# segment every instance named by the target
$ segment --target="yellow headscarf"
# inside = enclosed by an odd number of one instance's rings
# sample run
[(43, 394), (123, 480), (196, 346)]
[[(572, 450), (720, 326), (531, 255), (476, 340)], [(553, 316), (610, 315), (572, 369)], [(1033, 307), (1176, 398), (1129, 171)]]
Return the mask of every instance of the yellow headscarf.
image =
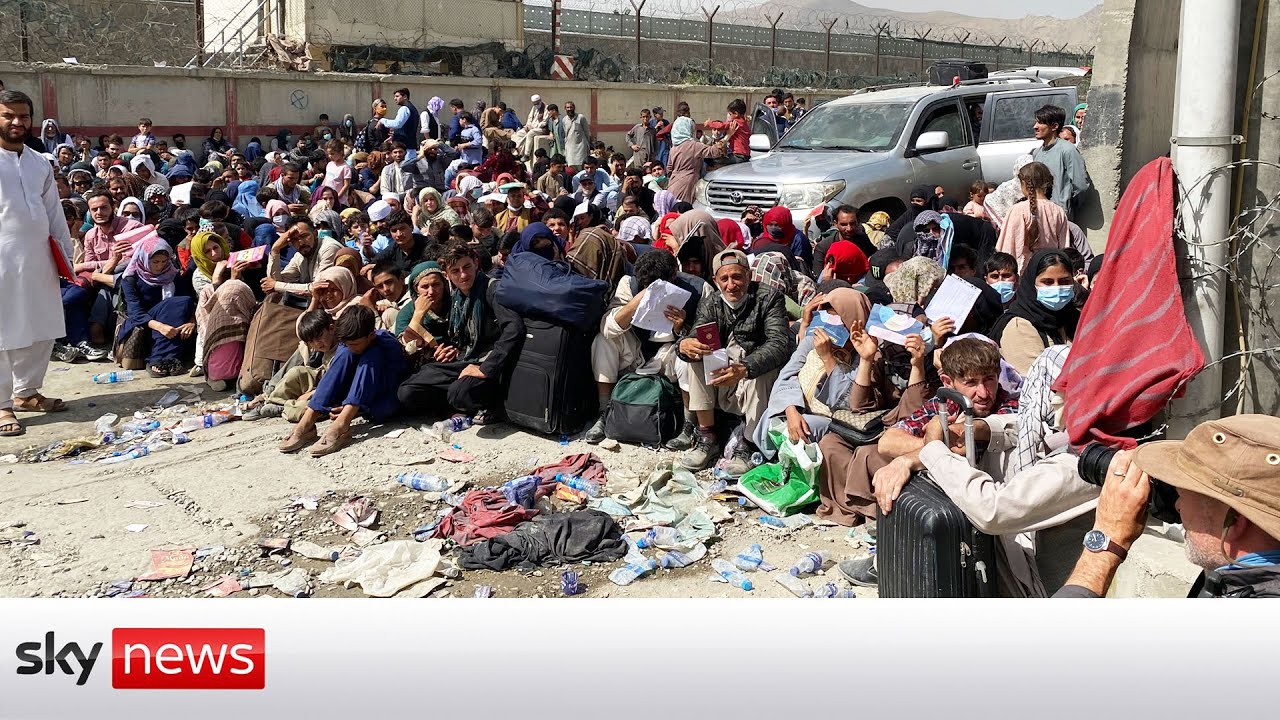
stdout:
[(208, 258), (206, 251), (206, 247), (209, 242), (215, 242), (221, 247), (223, 259), (227, 259), (230, 253), (229, 246), (226, 240), (219, 235), (209, 231), (199, 231), (191, 240), (191, 252), (199, 271), (211, 278), (216, 266), (216, 262)]

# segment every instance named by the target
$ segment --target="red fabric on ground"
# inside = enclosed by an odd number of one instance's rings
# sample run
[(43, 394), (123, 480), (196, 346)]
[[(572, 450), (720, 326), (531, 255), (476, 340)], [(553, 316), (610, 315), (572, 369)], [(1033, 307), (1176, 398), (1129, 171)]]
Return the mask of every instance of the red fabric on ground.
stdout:
[(452, 510), (441, 522), (434, 535), (435, 538), (449, 539), (459, 546), (466, 546), (510, 532), (519, 524), (531, 519), (539, 513), (536, 509), (526, 509), (518, 505), (510, 503), (500, 491), (490, 488), (467, 492), (460, 505)]
[(1112, 223), (1104, 262), (1080, 318), (1071, 352), (1054, 389), (1065, 396), (1065, 420), (1072, 445), (1080, 446), (1097, 441), (1116, 447), (1133, 448), (1136, 441), (1116, 435), (1153, 418), (1174, 398), (1182, 394), (1185, 384), (1204, 367), (1204, 355), (1186, 320), (1178, 280), (1173, 235), (1175, 178), (1169, 158), (1159, 158), (1146, 165), (1131, 181), (1120, 202)]

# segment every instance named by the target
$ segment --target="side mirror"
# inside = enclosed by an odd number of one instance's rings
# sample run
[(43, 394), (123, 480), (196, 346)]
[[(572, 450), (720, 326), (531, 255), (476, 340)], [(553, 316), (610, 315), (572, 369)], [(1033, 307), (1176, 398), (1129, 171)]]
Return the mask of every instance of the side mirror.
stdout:
[(749, 147), (752, 152), (768, 152), (771, 148), (771, 141), (769, 135), (762, 133), (751, 134), (749, 141)]
[(915, 149), (918, 153), (922, 153), (943, 150), (947, 149), (950, 145), (949, 134), (945, 131), (932, 131), (923, 133), (918, 137), (915, 145)]

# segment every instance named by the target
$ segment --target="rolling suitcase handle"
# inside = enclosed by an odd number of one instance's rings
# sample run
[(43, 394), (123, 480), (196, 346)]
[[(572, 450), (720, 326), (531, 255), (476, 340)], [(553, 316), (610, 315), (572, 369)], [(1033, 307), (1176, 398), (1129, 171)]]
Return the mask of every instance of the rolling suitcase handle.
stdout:
[(943, 402), (943, 407), (938, 410), (942, 418), (940, 422), (944, 444), (950, 445), (948, 408), (944, 405), (947, 400), (957, 403), (964, 415), (965, 440), (966, 458), (971, 467), (976, 467), (976, 452), (974, 436), (974, 422), (975, 414), (972, 404), (968, 398), (952, 388), (942, 387), (937, 390), (937, 395)]

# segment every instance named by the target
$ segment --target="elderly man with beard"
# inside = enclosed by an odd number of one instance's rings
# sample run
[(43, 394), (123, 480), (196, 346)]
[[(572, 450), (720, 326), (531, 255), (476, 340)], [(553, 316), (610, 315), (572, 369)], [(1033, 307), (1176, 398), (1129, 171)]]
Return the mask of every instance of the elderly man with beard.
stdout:
[[(321, 272), (335, 265), (336, 257), (344, 245), (331, 237), (318, 238), (314, 223), (308, 216), (297, 216), (292, 218), (290, 227), (280, 235), (271, 247), (267, 264), (267, 277), (262, 280), (261, 289), (265, 292), (286, 292), (297, 295), (310, 296), (312, 283)], [(297, 251), (286, 265), (282, 267), (281, 256), (286, 246), (291, 246)]]
[[(715, 425), (715, 410), (745, 417), (744, 438), (752, 438), (767, 407), (770, 392), (780, 370), (794, 350), (794, 334), (790, 331), (783, 295), (762, 288), (751, 280), (751, 268), (745, 253), (730, 249), (717, 253), (712, 262), (713, 277), (720, 293), (701, 300), (693, 323), (694, 335), (681, 340), (678, 347), (679, 357), (689, 363), (689, 408), (696, 416), (698, 425), (693, 446), (680, 459), (681, 466), (695, 472), (708, 468), (720, 457), (722, 446)], [(750, 469), (749, 458), (754, 450), (750, 441), (744, 439), (725, 470), (736, 477)], [(705, 369), (708, 357), (718, 359), (723, 366), (707, 374)], [(698, 332), (704, 326), (714, 326), (714, 333)], [(715, 343), (719, 343), (725, 351), (717, 356)]]

